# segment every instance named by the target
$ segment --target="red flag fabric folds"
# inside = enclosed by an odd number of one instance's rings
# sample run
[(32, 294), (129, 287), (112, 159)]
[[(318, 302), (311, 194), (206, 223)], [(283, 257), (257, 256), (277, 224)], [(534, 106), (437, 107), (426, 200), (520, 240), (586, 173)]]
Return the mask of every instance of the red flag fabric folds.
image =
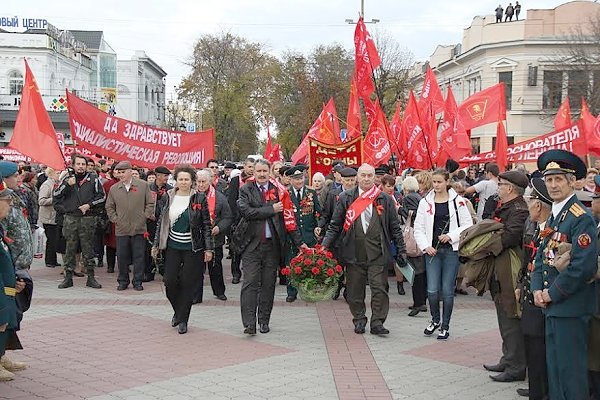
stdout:
[(48, 113), (44, 105), (38, 86), (26, 60), (25, 61), (25, 79), (22, 91), (21, 102), (15, 123), (12, 137), (8, 146), (30, 157), (35, 161), (46, 165), (56, 170), (62, 170), (65, 166), (65, 161), (62, 154), (55, 131)]
[(363, 161), (373, 166), (377, 166), (381, 164), (387, 164), (392, 154), (390, 143), (388, 138), (391, 136), (388, 122), (384, 112), (381, 108), (378, 99), (375, 103), (376, 118), (370, 126), (367, 134), (364, 139), (363, 146)]
[(504, 83), (500, 82), (467, 98), (458, 108), (458, 129), (462, 131), (466, 131), (476, 127), (506, 119), (506, 110), (504, 88)]
[(504, 125), (503, 121), (499, 119), (497, 122), (496, 143), (496, 162), (501, 172), (506, 170), (508, 163), (508, 145), (507, 134)]
[(346, 141), (349, 141), (353, 139), (362, 135), (361, 128), (361, 116), (359, 99), (357, 89), (356, 77), (354, 75), (351, 82), (350, 91), (349, 102), (346, 121), (347, 121), (347, 134)]
[(588, 146), (588, 152), (592, 153), (598, 156), (600, 155), (600, 132), (595, 131), (596, 122), (596, 118), (592, 115), (586, 102), (584, 98), (582, 98), (582, 102), (580, 118), (580, 126), (582, 130)]
[(272, 149), (272, 141), (269, 126), (267, 123), (267, 140), (263, 157), (269, 161), (272, 161), (267, 158), (271, 155)]
[(354, 35), (355, 51), (355, 74), (357, 82), (357, 86), (358, 92), (361, 97), (368, 97), (375, 89), (372, 77), (372, 72), (381, 64), (381, 60), (376, 49), (375, 43), (366, 28), (363, 18), (360, 17), (356, 26)]
[(554, 124), (555, 130), (558, 130), (571, 125), (571, 113), (569, 99), (567, 96), (561, 105), (558, 110), (554, 120)]
[(440, 150), (437, 162), (438, 165), (445, 165), (445, 162), (450, 158), (457, 160), (471, 153), (472, 149), (471, 143), (467, 132), (463, 131), (458, 131), (457, 126), (457, 121), (458, 107), (451, 89), (449, 86), (445, 103), (444, 114), (444, 121), (441, 128), (441, 139)]
[(423, 85), (419, 102), (419, 109), (421, 114), (423, 115), (427, 112), (433, 111), (432, 114), (435, 115), (443, 111), (445, 106), (443, 95), (439, 87), (436, 77), (431, 68), (428, 66)]
[(410, 167), (418, 169), (428, 169), (432, 167), (432, 160), (425, 137), (425, 133), (421, 125), (421, 121), (419, 117), (418, 107), (412, 90), (409, 95), (409, 99), (404, 113), (404, 117), (402, 123), (402, 149), (404, 153), (406, 162), (406, 167)]
[(331, 98), (328, 103), (324, 106), (322, 111), (299, 146), (291, 157), (292, 162), (296, 164), (301, 162), (306, 163), (308, 152), (309, 138), (313, 138), (328, 144), (341, 144), (339, 123), (333, 98)]

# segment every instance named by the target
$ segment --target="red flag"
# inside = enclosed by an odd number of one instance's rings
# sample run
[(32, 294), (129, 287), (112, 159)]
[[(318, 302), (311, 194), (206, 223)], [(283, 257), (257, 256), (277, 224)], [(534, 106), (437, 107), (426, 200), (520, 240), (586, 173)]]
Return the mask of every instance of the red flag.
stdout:
[(359, 99), (357, 91), (356, 79), (354, 75), (351, 82), (349, 101), (347, 116), (347, 132), (346, 141), (349, 141), (353, 139), (362, 135), (361, 128), (361, 117)]
[(501, 82), (484, 90), (474, 94), (466, 99), (458, 108), (458, 129), (462, 131), (466, 131), (476, 127), (506, 119), (506, 112), (504, 88), (504, 83)]
[(364, 139), (363, 146), (363, 161), (373, 166), (377, 166), (381, 164), (387, 164), (392, 154), (390, 143), (389, 141), (390, 133), (389, 125), (385, 114), (381, 108), (378, 99), (375, 103), (376, 118), (370, 126), (367, 134)]
[(402, 125), (401, 110), (401, 106), (400, 102), (397, 102), (397, 106), (394, 114), (391, 121), (390, 126), (391, 134), (391, 138), (395, 143), (394, 150), (398, 150), (401, 154), (398, 155), (402, 158), (401, 145), (402, 141), (401, 139)]
[(582, 102), (580, 117), (580, 125), (587, 143), (588, 147), (588, 152), (592, 153), (595, 155), (600, 155), (600, 136), (595, 132), (596, 118), (590, 113), (587, 103), (583, 97)]
[(376, 118), (376, 115), (375, 104), (371, 99), (369, 96), (363, 97), (365, 96), (360, 96), (363, 101), (366, 116), (367, 116), (368, 125), (370, 126)]
[(431, 109), (434, 116), (444, 110), (445, 104), (443, 96), (431, 67), (428, 66), (423, 85), (419, 102), (419, 109), (421, 114), (423, 115)]
[(333, 98), (331, 98), (327, 104), (323, 108), (322, 112), (309, 130), (301, 143), (292, 156), (291, 161), (296, 164), (301, 162), (305, 164), (308, 154), (308, 150), (309, 138), (313, 138), (328, 144), (340, 144), (339, 123)]
[(263, 157), (269, 161), (272, 161), (267, 158), (271, 155), (272, 151), (272, 141), (271, 137), (268, 122), (267, 125), (267, 140)]
[(458, 107), (451, 89), (449, 86), (446, 99), (444, 113), (444, 122), (441, 129), (441, 143), (437, 161), (438, 165), (444, 165), (448, 158), (458, 160), (466, 155), (470, 154), (472, 150), (470, 139), (466, 131), (458, 131), (457, 126), (457, 121)]
[(432, 167), (432, 160), (426, 140), (424, 131), (421, 125), (421, 121), (419, 117), (418, 106), (412, 90), (409, 95), (409, 99), (404, 113), (404, 117), (402, 123), (402, 149), (405, 155), (406, 167), (410, 167), (420, 169), (428, 169)]
[(499, 119), (497, 122), (496, 143), (496, 150), (495, 148), (496, 156), (496, 162), (501, 172), (505, 171), (508, 164), (508, 155), (507, 157), (508, 149), (508, 145), (507, 134), (504, 125), (503, 121)]
[(19, 111), (16, 119), (12, 137), (8, 146), (13, 149), (18, 151), (36, 161), (46, 165), (56, 170), (62, 170), (65, 166), (65, 161), (61, 151), (55, 131), (50, 118), (46, 110), (35, 79), (25, 59), (25, 68), (26, 72)]
[(554, 120), (554, 126), (556, 130), (558, 130), (571, 125), (571, 119), (570, 112), (571, 114), (569, 99), (567, 96), (561, 105), (558, 110)]
[(367, 97), (375, 90), (372, 78), (373, 71), (381, 64), (381, 60), (377, 52), (375, 44), (367, 30), (362, 17), (360, 17), (357, 23), (354, 36), (355, 50), (355, 73), (357, 84), (358, 93), (363, 97)]
[(280, 144), (275, 144), (272, 148), (270, 152), (265, 154), (264, 158), (270, 162), (272, 163), (276, 161), (284, 161), (284, 158), (282, 153)]

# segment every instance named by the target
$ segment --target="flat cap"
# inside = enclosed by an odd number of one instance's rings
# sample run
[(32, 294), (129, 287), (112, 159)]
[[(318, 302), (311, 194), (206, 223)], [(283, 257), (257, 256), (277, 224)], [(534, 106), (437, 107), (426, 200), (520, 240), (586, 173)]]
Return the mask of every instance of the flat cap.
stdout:
[(10, 161), (6, 161), (2, 160), (1, 162), (0, 160), (0, 177), (3, 178), (11, 176), (15, 174), (18, 170), (18, 165), (15, 163)]
[(538, 177), (533, 177), (531, 181), (532, 192), (530, 196), (531, 199), (537, 199), (547, 204), (552, 205), (553, 202), (549, 195), (546, 185), (543, 179)]
[(170, 175), (171, 173), (171, 172), (167, 167), (163, 166), (159, 166), (154, 169), (155, 174), (156, 173), (164, 174), (166, 175)]
[(375, 169), (375, 175), (384, 175), (389, 173), (389, 169), (386, 167), (380, 166), (376, 168)]
[(341, 172), (345, 167), (345, 164), (341, 161), (336, 164), (334, 161), (333, 170), (333, 171), (337, 172)]
[(353, 177), (357, 176), (357, 170), (353, 168), (349, 167), (345, 167), (340, 173), (342, 177)]
[(120, 162), (116, 165), (115, 170), (123, 170), (132, 169), (132, 166), (130, 162), (126, 160)]
[(573, 153), (565, 150), (553, 149), (542, 153), (537, 162), (537, 166), (540, 171), (542, 171), (544, 176), (570, 173), (574, 174), (577, 180), (585, 178), (587, 171), (585, 164), (582, 159)]
[(524, 189), (529, 186), (529, 180), (526, 174), (520, 171), (516, 170), (511, 170), (500, 174), (498, 177), (509, 182)]
[(224, 168), (227, 169), (235, 169), (236, 167), (237, 166), (233, 163), (231, 162), (227, 162), (224, 164)]

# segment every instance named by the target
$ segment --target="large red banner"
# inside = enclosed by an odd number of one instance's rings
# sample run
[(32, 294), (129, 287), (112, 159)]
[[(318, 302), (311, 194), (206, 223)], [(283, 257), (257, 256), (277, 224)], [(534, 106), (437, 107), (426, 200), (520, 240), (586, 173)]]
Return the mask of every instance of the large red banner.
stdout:
[(329, 174), (332, 168), (333, 161), (337, 160), (341, 160), (349, 167), (359, 167), (362, 163), (362, 137), (358, 137), (350, 141), (342, 144), (334, 145), (324, 143), (312, 138), (309, 139), (309, 156), (310, 178), (317, 172), (321, 172), (325, 175)]
[[(587, 145), (579, 125), (574, 124), (566, 128), (559, 130), (525, 141), (508, 146), (507, 155), (508, 162), (535, 162), (541, 154), (548, 150), (555, 149), (560, 149), (567, 150), (576, 154), (581, 155), (587, 154)], [(459, 160), (461, 164), (483, 163), (496, 160), (496, 155), (494, 151), (463, 157)]]
[(190, 164), (196, 167), (202, 167), (206, 165), (206, 161), (214, 157), (214, 129), (193, 133), (177, 132), (140, 124), (107, 114), (67, 91), (67, 98), (69, 113), (69, 121), (73, 140), (77, 141), (77, 145), (94, 153), (117, 160), (129, 160), (133, 165), (148, 168), (164, 165), (171, 168), (179, 164)]

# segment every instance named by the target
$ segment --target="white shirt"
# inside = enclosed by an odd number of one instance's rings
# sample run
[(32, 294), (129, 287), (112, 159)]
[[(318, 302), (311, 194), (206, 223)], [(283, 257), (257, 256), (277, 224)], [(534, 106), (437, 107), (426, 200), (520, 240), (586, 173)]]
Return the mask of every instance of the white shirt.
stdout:
[(569, 196), (564, 200), (559, 203), (553, 202), (552, 209), (552, 213), (555, 219), (556, 218), (557, 218), (559, 214), (565, 205), (575, 194), (574, 193), (570, 196)]
[(498, 185), (496, 180), (490, 180), (484, 180), (477, 183), (473, 186), (476, 191), (479, 195), (479, 202), (477, 208), (477, 215), (479, 219), (482, 219), (485, 203), (488, 198), (492, 196), (498, 192)]
[(128, 181), (130, 182), (125, 182), (123, 183), (125, 187), (127, 192), (129, 192), (132, 184), (132, 180)]
[[(363, 229), (363, 232), (366, 233), (369, 225), (370, 220), (369, 222), (366, 218), (370, 215), (372, 219), (373, 207), (372, 203), (369, 203), (369, 204), (361, 214), (361, 221)], [(358, 188), (359, 192), (359, 197), (364, 192), (360, 187)]]

